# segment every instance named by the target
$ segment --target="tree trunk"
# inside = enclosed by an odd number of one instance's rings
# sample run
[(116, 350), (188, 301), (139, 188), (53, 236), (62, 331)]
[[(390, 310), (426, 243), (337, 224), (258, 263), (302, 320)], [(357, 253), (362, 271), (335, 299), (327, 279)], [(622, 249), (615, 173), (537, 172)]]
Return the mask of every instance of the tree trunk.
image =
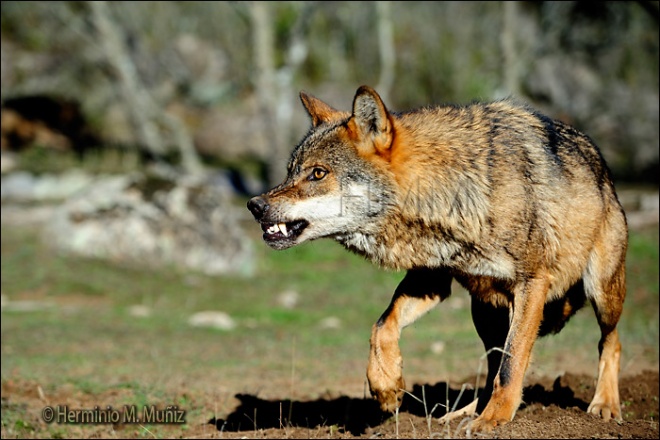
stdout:
[(141, 82), (136, 68), (124, 43), (126, 39), (120, 27), (115, 24), (105, 1), (87, 1), (91, 14), (91, 20), (98, 33), (97, 43), (102, 49), (107, 62), (113, 73), (113, 79), (117, 82), (121, 97), (125, 105), (139, 142), (145, 148), (156, 157), (166, 152), (165, 143), (158, 127), (157, 121), (166, 126), (172, 133), (181, 156), (182, 166), (185, 171), (190, 174), (201, 174), (203, 168), (191, 138), (183, 124), (175, 117), (168, 114), (158, 106), (154, 102), (148, 91)]
[(502, 29), (500, 41), (503, 58), (503, 85), (506, 93), (515, 96), (520, 96), (522, 88), (521, 85), (521, 58), (518, 52), (521, 49), (517, 47), (516, 40), (517, 35), (516, 31), (519, 25), (520, 16), (519, 5), (514, 1), (503, 3), (504, 12)]
[(254, 61), (257, 71), (255, 82), (256, 93), (259, 104), (259, 115), (263, 123), (266, 142), (269, 142), (268, 184), (272, 186), (283, 181), (286, 175), (286, 166), (292, 145), (292, 120), (294, 104), (297, 100), (297, 94), (293, 87), (295, 75), (306, 58), (308, 51), (307, 44), (304, 38), (307, 20), (312, 8), (307, 1), (300, 5), (301, 9), (295, 22), (291, 29), (288, 43), (285, 49), (285, 62), (278, 70), (275, 66), (275, 34), (273, 26), (273, 9), (271, 2), (254, 1), (249, 3), (249, 7), (252, 24), (252, 36), (254, 48)]
[(268, 185), (272, 186), (282, 179), (284, 170), (282, 152), (278, 140), (278, 129), (275, 119), (278, 94), (275, 82), (274, 47), (274, 30), (272, 24), (272, 6), (266, 1), (254, 1), (249, 4), (249, 8), (252, 24), (252, 32), (254, 59), (256, 70), (255, 87), (258, 103), (258, 113), (263, 125), (264, 139), (268, 144), (268, 156), (267, 173)]
[(395, 73), (395, 49), (393, 33), (393, 26), (391, 16), (391, 6), (389, 2), (385, 1), (377, 1), (376, 6), (378, 25), (378, 39), (380, 55), (381, 69), (379, 81), (377, 87), (378, 93), (386, 104), (389, 102), (389, 96), (394, 83)]

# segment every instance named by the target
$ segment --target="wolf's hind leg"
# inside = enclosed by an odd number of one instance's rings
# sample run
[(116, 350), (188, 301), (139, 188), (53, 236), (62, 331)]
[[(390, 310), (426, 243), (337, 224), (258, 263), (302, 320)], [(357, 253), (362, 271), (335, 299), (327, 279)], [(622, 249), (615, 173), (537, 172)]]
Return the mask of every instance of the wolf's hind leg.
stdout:
[[(596, 249), (592, 257), (584, 279), (585, 291), (593, 306), (601, 331), (601, 337), (599, 343), (599, 357), (598, 378), (595, 394), (588, 408), (589, 413), (601, 416), (606, 422), (613, 418), (618, 421), (622, 421), (618, 382), (621, 346), (616, 327), (621, 315), (626, 292), (625, 281), (625, 246), (617, 252), (612, 249), (604, 249), (600, 252)], [(616, 267), (612, 272), (611, 267)]]
[[(446, 414), (438, 420), (441, 424), (449, 422), (459, 418), (474, 416), (483, 410), (487, 404), (493, 391), (493, 383), (501, 362), (503, 349), (509, 329), (509, 307), (497, 307), (490, 302), (482, 300), (479, 296), (473, 293), (472, 298), (471, 309), (473, 322), (486, 350), (488, 370), (485, 387), (480, 394), (479, 397), (464, 407)], [(491, 287), (493, 295), (502, 294)], [(490, 298), (490, 295), (482, 295), (486, 298)]]
[(609, 421), (612, 417), (618, 421), (622, 421), (618, 384), (619, 363), (621, 346), (616, 328), (609, 332), (603, 331), (599, 346), (600, 357), (599, 361), (598, 380), (594, 397), (588, 408), (589, 413), (602, 417), (604, 421)]
[[(534, 276), (530, 277), (513, 287), (513, 299), (510, 304), (512, 308), (509, 329), (502, 354), (499, 369), (493, 380), (491, 397), (479, 415), (468, 427), (469, 432), (489, 432), (495, 427), (506, 423), (512, 420), (521, 401), (524, 376), (528, 366), (533, 346), (537, 336), (543, 318), (544, 306), (550, 282), (550, 278), (545, 270), (539, 270)], [(480, 398), (479, 407), (482, 402)]]
[(401, 405), (405, 384), (402, 373), (402, 358), (398, 343), (402, 329), (413, 322), (431, 309), (443, 299), (449, 296), (452, 277), (440, 270), (423, 269), (409, 270), (397, 288), (390, 305), (373, 327), (370, 342), (370, 353), (367, 373), (371, 394), (380, 402), (381, 410), (392, 412)]
[(501, 364), (504, 347), (509, 330), (509, 315), (510, 309), (507, 307), (496, 307), (492, 303), (482, 301), (473, 295), (471, 305), (472, 319), (478, 334), (482, 341), (486, 350), (488, 370), (485, 387), (479, 397), (479, 402), (476, 410), (479, 414), (485, 408), (492, 394), (494, 381)]

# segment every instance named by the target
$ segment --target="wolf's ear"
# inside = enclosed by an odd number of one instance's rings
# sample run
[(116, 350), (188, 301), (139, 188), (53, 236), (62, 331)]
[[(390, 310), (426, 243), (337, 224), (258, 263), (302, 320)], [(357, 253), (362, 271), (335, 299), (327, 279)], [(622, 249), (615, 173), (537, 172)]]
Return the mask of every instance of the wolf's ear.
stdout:
[(300, 95), (301, 101), (311, 118), (313, 127), (316, 127), (325, 122), (329, 122), (341, 118), (344, 113), (339, 111), (317, 98), (301, 90)]
[(357, 91), (353, 103), (353, 114), (348, 126), (357, 132), (357, 137), (366, 143), (362, 144), (368, 148), (372, 146), (377, 154), (384, 156), (389, 156), (389, 151), (392, 141), (393, 128), (389, 113), (380, 97), (375, 90), (367, 86), (361, 86)]

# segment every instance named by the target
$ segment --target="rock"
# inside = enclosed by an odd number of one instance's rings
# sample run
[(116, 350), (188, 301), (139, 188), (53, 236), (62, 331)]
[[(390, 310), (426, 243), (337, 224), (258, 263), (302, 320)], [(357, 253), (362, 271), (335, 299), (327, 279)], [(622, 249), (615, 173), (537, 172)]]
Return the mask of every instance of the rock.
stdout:
[(35, 180), (34, 193), (34, 197), (37, 201), (60, 200), (65, 199), (88, 187), (94, 180), (92, 176), (77, 170), (73, 170), (63, 174), (59, 175), (48, 174), (40, 177)]
[(446, 345), (444, 341), (437, 341), (432, 343), (430, 347), (430, 351), (434, 354), (438, 355), (442, 353), (444, 350)]
[(282, 307), (286, 309), (293, 309), (298, 304), (299, 300), (299, 294), (295, 291), (284, 291), (278, 295), (277, 299), (277, 303)]
[(209, 275), (233, 273), (248, 275), (254, 272), (252, 245), (238, 223), (239, 214), (225, 191), (201, 182), (185, 182), (165, 177), (138, 175), (102, 178), (62, 204), (44, 228), (44, 239), (64, 253), (99, 258), (145, 267), (165, 267), (172, 266), (200, 271)]
[(220, 311), (204, 311), (193, 314), (188, 320), (188, 324), (194, 327), (208, 327), (223, 330), (231, 330), (236, 327), (236, 323), (227, 313)]
[(151, 309), (148, 307), (144, 305), (133, 305), (128, 308), (128, 312), (130, 316), (140, 318), (145, 318), (151, 316)]
[(80, 171), (76, 170), (59, 175), (48, 174), (37, 176), (24, 171), (18, 171), (2, 176), (2, 184), (1, 195), (2, 201), (29, 202), (37, 202), (58, 201), (63, 200), (71, 196), (84, 189), (94, 181), (93, 177)]
[(35, 179), (33, 175), (27, 172), (19, 171), (2, 177), (1, 187), (0, 192), (2, 201), (9, 200), (22, 200), (31, 199), (34, 191), (34, 184)]
[(52, 301), (36, 300), (10, 300), (6, 295), (2, 294), (1, 307), (3, 311), (20, 312), (34, 312), (46, 310), (55, 307), (55, 305)]
[(342, 327), (342, 324), (341, 319), (335, 316), (330, 316), (321, 320), (319, 324), (319, 327), (323, 329), (332, 329), (330, 330), (338, 329)]
[(7, 205), (3, 204), (0, 210), (1, 212), (1, 223), (4, 225), (33, 226), (41, 227), (42, 226), (53, 218), (53, 214), (58, 207), (51, 205), (29, 206), (23, 206)]

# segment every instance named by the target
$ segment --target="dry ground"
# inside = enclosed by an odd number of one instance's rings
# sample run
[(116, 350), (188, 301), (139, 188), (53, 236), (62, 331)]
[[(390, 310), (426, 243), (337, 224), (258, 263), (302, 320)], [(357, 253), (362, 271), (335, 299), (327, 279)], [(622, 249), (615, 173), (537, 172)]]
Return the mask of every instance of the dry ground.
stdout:
[[(435, 417), (444, 414), (443, 404), (447, 396), (453, 402), (460, 392), (460, 384), (439, 383), (432, 385), (414, 385), (397, 417), (381, 413), (374, 400), (339, 395), (316, 399), (266, 400), (254, 395), (244, 394), (220, 396), (216, 393), (193, 396), (183, 394), (171, 401), (181, 402), (180, 408), (186, 411), (186, 423), (182, 425), (160, 425), (156, 435), (153, 425), (128, 424), (122, 425), (67, 425), (59, 432), (57, 424), (46, 425), (40, 414), (47, 405), (65, 405), (71, 408), (93, 408), (97, 405), (110, 405), (120, 409), (130, 391), (118, 389), (102, 394), (90, 395), (65, 386), (47, 394), (36, 381), (5, 381), (2, 387), (2, 411), (20, 411), (24, 413), (23, 424), (31, 428), (36, 437), (70, 436), (94, 438), (98, 437), (133, 438), (139, 437), (214, 438), (470, 438), (458, 421), (447, 427), (438, 424)], [(622, 377), (621, 388), (624, 422), (606, 422), (585, 413), (594, 389), (594, 378), (586, 375), (565, 374), (559, 377), (539, 380), (525, 388), (524, 401), (513, 422), (497, 429), (486, 438), (658, 438), (658, 371), (645, 371), (639, 374)], [(2, 426), (2, 438), (13, 438), (19, 434), (17, 427)], [(426, 417), (427, 412), (435, 408), (432, 417)], [(472, 390), (467, 390), (463, 396), (471, 396)]]

